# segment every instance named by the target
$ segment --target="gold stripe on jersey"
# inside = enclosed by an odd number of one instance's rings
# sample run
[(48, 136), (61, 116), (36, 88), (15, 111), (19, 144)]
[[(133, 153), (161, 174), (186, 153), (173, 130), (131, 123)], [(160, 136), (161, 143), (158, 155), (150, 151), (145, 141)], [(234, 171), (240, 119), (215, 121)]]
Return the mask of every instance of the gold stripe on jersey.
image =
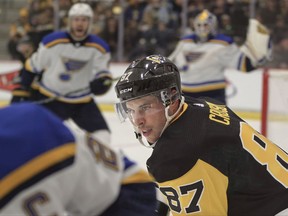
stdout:
[(173, 118), (169, 124), (169, 125), (173, 123), (175, 121), (185, 112), (188, 107), (188, 105), (189, 104), (185, 103), (183, 105), (182, 111), (178, 114), (180, 115), (178, 115), (174, 118)]
[(12, 93), (13, 96), (20, 96), (29, 97), (31, 95), (28, 91), (16, 89), (17, 90), (13, 90)]
[(247, 58), (244, 56), (242, 56), (240, 64), (240, 71), (245, 72), (247, 72)]
[[(206, 216), (227, 215), (227, 211), (228, 207), (226, 194), (228, 186), (228, 178), (224, 175), (218, 170), (214, 167), (203, 161), (200, 158), (192, 169), (191, 169), (182, 176), (176, 179), (170, 180), (165, 182), (159, 183), (158, 182), (160, 191), (164, 194), (170, 207), (171, 212), (173, 216), (201, 215)], [(199, 183), (201, 183), (202, 187), (194, 187)], [(167, 192), (165, 195), (165, 190)]]
[(226, 87), (226, 83), (224, 82), (220, 83), (219, 83), (200, 85), (196, 87), (190, 87), (182, 85), (182, 90), (185, 92), (198, 92), (214, 90), (222, 89)]
[(85, 43), (85, 46), (92, 47), (96, 48), (97, 49), (102, 53), (105, 54), (106, 52), (105, 48), (98, 44), (94, 43), (87, 43), (89, 42)]
[(25, 63), (25, 67), (26, 71), (31, 72), (32, 72), (33, 68), (32, 70), (31, 61), (31, 59), (30, 58), (26, 60)]
[(221, 44), (225, 46), (228, 46), (229, 44), (229, 43), (223, 40), (222, 40), (213, 39), (209, 40), (209, 42), (214, 43)]
[(141, 183), (145, 183), (154, 181), (154, 180), (148, 173), (143, 170), (139, 170), (138, 172), (128, 177), (123, 179), (122, 182), (122, 184)]
[(70, 43), (69, 39), (63, 38), (62, 39), (58, 39), (46, 44), (45, 47), (49, 48), (56, 45), (60, 43)]
[(180, 42), (184, 42), (189, 43), (194, 42), (194, 40), (190, 38), (188, 39), (184, 39)]
[(51, 98), (56, 97), (58, 98), (56, 100), (68, 103), (74, 103), (72, 104), (81, 103), (85, 103), (91, 101), (92, 99), (90, 95), (86, 96), (88, 95), (81, 97), (74, 98), (70, 98), (60, 97), (62, 96), (57, 97), (54, 93), (40, 86), (39, 88), (39, 92), (46, 96)]
[(33, 159), (17, 169), (0, 181), (0, 198), (2, 198), (24, 182), (28, 180), (34, 176), (50, 167), (75, 155), (76, 147), (75, 143), (68, 143), (44, 153)]

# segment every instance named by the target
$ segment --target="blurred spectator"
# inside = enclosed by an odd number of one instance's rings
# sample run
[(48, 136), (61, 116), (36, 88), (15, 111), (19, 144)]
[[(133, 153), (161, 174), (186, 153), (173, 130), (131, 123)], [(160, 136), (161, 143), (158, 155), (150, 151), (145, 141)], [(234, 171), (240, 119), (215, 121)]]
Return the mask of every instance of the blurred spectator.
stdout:
[(117, 48), (118, 34), (118, 28), (117, 21), (114, 17), (110, 17), (106, 19), (106, 22), (103, 30), (100, 34), (99, 36), (103, 38), (109, 44), (112, 56), (111, 60), (115, 60), (115, 56)]
[(135, 56), (133, 56), (134, 54), (135, 45), (137, 45), (140, 41), (141, 36), (142, 32), (139, 29), (139, 23), (135, 20), (132, 19), (126, 22), (128, 23), (125, 25), (124, 40), (124, 47), (125, 54), (128, 58), (129, 61), (133, 60)]
[(221, 27), (219, 27), (219, 33), (221, 33), (229, 36), (233, 38), (234, 40), (235, 31), (234, 33), (234, 28), (231, 23), (231, 19), (230, 15), (226, 14), (222, 14), (220, 18), (221, 22)]
[(273, 61), (268, 64), (268, 67), (279, 68), (284, 69), (288, 69), (288, 62), (287, 58), (288, 54), (288, 33), (287, 31), (284, 38), (280, 40), (280, 42), (274, 45), (273, 54)]
[(26, 59), (30, 57), (35, 50), (34, 44), (28, 35), (27, 35), (23, 37), (18, 41), (16, 49), (20, 54), (19, 59), (23, 64), (24, 65)]
[(263, 0), (261, 1), (259, 6), (260, 6), (257, 19), (258, 18), (260, 21), (260, 22), (267, 26), (270, 30), (272, 30), (277, 18), (277, 16), (279, 13), (278, 1), (272, 0)]
[(144, 10), (147, 4), (147, 2), (146, 1), (136, 0), (128, 0), (128, 5), (125, 10), (124, 12), (124, 16), (125, 24), (126, 24), (132, 20), (138, 22), (136, 23), (140, 23), (142, 21), (143, 15)]
[(236, 44), (241, 44), (245, 41), (247, 29), (249, 18), (249, 4), (247, 3), (237, 2), (237, 0), (231, 8), (230, 15), (231, 13), (230, 19), (231, 17), (231, 25), (233, 26), (234, 30), (234, 36), (233, 38)]
[[(91, 5), (94, 11), (93, 33), (100, 35), (107, 40), (111, 47), (114, 57), (117, 51), (118, 14), (123, 10), (124, 16), (124, 39), (125, 57), (122, 59), (129, 59), (129, 56), (142, 55), (142, 51), (148, 55), (148, 54), (162, 46), (162, 41), (167, 42), (166, 38), (161, 40), (157, 39), (162, 37), (169, 38), (170, 36), (169, 29), (173, 29), (173, 37), (179, 37), (193, 32), (193, 21), (195, 16), (204, 9), (208, 9), (214, 13), (217, 17), (219, 25), (219, 32), (231, 36), (237, 45), (242, 45), (245, 40), (249, 16), (249, 7), (250, 1), (246, 0), (234, 1), (236, 0), (188, 0), (187, 17), (187, 28), (182, 31), (182, 12), (183, 0), (126, 0), (123, 6), (119, 7), (119, 1), (91, 0), (87, 0)], [(19, 50), (23, 51), (23, 46), (18, 50), (18, 44), (22, 37), (27, 35), (37, 48), (39, 41), (48, 33), (54, 31), (53, 0), (27, 0), (29, 3), (29, 7), (20, 9), (18, 18), (10, 27), (10, 37), (7, 46), (12, 59), (22, 59), (28, 52), (20, 53)], [(273, 31), (273, 41), (276, 45), (286, 37), (288, 18), (288, 0), (262, 0), (256, 2), (256, 17)], [(72, 3), (85, 0), (58, 0), (59, 8), (57, 15), (59, 19), (59, 26), (55, 26), (58, 29), (65, 29), (67, 25), (67, 13)], [(159, 50), (161, 54), (175, 44), (171, 42), (168, 47)], [(27, 48), (27, 38), (22, 45)], [(168, 35), (162, 34), (164, 30)], [(155, 47), (155, 40), (157, 43)]]
[(168, 56), (173, 50), (178, 40), (177, 36), (177, 32), (176, 32), (166, 26), (168, 25), (163, 22), (159, 22), (151, 28), (146, 31), (142, 32), (141, 37), (135, 48), (132, 52), (129, 57), (129, 61), (136, 58), (140, 58), (146, 55), (156, 54), (160, 54), (164, 56)]
[(53, 17), (54, 17), (52, 4), (51, 1), (47, 0), (32, 0), (30, 4), (29, 13), (29, 20), (31, 27), (31, 31), (30, 29), (29, 35), (34, 44), (34, 45), (37, 50), (38, 45), (44, 36), (54, 31), (54, 22)]
[(203, 0), (192, 0), (194, 1), (189, 1), (188, 8), (188, 17), (194, 17), (199, 14), (199, 13), (205, 9), (209, 8), (209, 5), (207, 1)]
[(93, 33), (98, 35), (99, 34), (103, 31), (105, 25), (106, 19), (105, 15), (106, 7), (102, 2), (93, 2), (92, 6), (91, 6), (93, 10), (94, 14), (93, 29)]
[(143, 23), (142, 26), (144, 31), (150, 29), (154, 26), (157, 25), (158, 22), (162, 22), (169, 26), (171, 25), (172, 17), (170, 16), (172, 13), (172, 6), (164, 0), (149, 0), (149, 1), (144, 10), (142, 22)]
[(225, 0), (216, 0), (212, 3), (211, 8), (211, 12), (216, 16), (218, 21), (218, 25), (219, 29), (221, 29), (223, 28), (222, 17), (224, 15), (228, 15), (228, 17), (230, 13), (230, 9), (231, 5)]
[(72, 4), (72, 0), (58, 0), (59, 8), (58, 15), (57, 13), (59, 21), (59, 26), (58, 28), (62, 30), (64, 30), (66, 27), (68, 23), (67, 24), (68, 20), (68, 12), (70, 8), (73, 3)]
[(12, 59), (17, 60), (21, 60), (22, 62), (23, 57), (21, 53), (17, 50), (17, 46), (20, 40), (27, 35), (28, 32), (30, 31), (31, 27), (29, 23), (28, 17), (28, 13), (29, 13), (27, 8), (21, 8), (19, 11), (19, 15), (17, 20), (13, 23), (11, 24), (9, 32), (9, 39), (7, 44), (7, 48), (10, 55)]

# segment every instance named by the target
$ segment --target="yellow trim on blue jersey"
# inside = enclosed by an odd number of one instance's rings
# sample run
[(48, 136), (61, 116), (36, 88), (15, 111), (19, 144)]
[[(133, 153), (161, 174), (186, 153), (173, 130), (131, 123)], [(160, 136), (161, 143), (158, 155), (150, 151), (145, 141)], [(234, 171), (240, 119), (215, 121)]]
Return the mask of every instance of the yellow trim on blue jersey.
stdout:
[(22, 90), (13, 90), (12, 93), (13, 96), (28, 97), (30, 96), (30, 93), (28, 91)]
[(140, 183), (142, 183), (153, 182), (154, 180), (148, 173), (143, 170), (140, 170), (140, 171), (122, 180), (122, 184)]
[(229, 44), (229, 43), (223, 40), (222, 40), (213, 39), (209, 40), (209, 42), (214, 43), (221, 44), (225, 46), (228, 46)]
[(194, 40), (189, 38), (190, 39), (182, 39), (181, 41), (190, 43), (193, 42), (194, 42)]
[(69, 39), (65, 38), (60, 38), (62, 39), (53, 40), (53, 41), (46, 44), (45, 47), (49, 48), (58, 44), (63, 43), (70, 43)]
[(90, 43), (89, 42), (85, 43), (85, 46), (92, 47), (93, 47), (97, 49), (102, 53), (104, 53), (102, 54), (106, 53), (106, 49), (100, 45), (95, 43)]
[(59, 101), (65, 102), (68, 103), (84, 103), (88, 102), (92, 100), (92, 97), (90, 95), (84, 96), (80, 98), (67, 98), (59, 96), (58, 98), (53, 92), (52, 92), (40, 86), (39, 88), (39, 92), (50, 98), (57, 97), (58, 102)]
[(28, 180), (42, 171), (58, 163), (75, 155), (76, 150), (76, 146), (75, 143), (68, 143), (66, 144), (61, 146), (44, 153), (41, 155), (33, 159), (17, 169), (0, 181), (0, 197), (1, 199), (19, 185), (24, 182)]
[(222, 83), (212, 84), (200, 85), (196, 87), (186, 86), (182, 85), (182, 90), (185, 92), (197, 92), (208, 91), (222, 89), (226, 87), (226, 83), (224, 82)]
[(26, 70), (26, 71), (31, 72), (32, 72), (33, 69), (31, 65), (31, 61), (30, 58), (25, 61), (25, 66), (24, 66)]

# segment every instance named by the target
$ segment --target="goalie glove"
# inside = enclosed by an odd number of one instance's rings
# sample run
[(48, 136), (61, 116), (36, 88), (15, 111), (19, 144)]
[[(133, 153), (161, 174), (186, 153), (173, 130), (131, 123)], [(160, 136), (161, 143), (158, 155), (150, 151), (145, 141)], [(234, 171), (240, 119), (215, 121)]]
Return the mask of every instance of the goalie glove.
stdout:
[(249, 21), (249, 25), (246, 40), (244, 44), (240, 48), (243, 53), (251, 60), (252, 64), (254, 67), (262, 65), (268, 60), (272, 60), (272, 45), (271, 36), (269, 30), (263, 25), (258, 21), (255, 19), (250, 19)]
[(104, 94), (111, 88), (113, 80), (110, 73), (106, 72), (101, 72), (97, 74), (102, 74), (96, 78), (92, 81), (90, 83), (90, 88), (91, 92), (95, 95), (102, 95)]

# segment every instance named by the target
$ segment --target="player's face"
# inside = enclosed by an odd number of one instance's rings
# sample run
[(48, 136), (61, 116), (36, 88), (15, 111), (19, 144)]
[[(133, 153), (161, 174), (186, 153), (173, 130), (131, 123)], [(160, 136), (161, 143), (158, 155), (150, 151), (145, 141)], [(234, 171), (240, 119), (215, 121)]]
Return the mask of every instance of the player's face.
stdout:
[(71, 18), (71, 34), (77, 39), (81, 39), (86, 36), (89, 26), (90, 22), (90, 18), (85, 16), (76, 16)]
[(209, 24), (206, 22), (197, 22), (195, 25), (195, 31), (196, 33), (200, 38), (207, 39), (208, 36), (211, 31)]
[(152, 143), (156, 142), (159, 138), (166, 122), (165, 111), (164, 106), (157, 97), (151, 95), (140, 98), (126, 102), (128, 116), (133, 125), (138, 128), (139, 132), (146, 138), (148, 142)]

